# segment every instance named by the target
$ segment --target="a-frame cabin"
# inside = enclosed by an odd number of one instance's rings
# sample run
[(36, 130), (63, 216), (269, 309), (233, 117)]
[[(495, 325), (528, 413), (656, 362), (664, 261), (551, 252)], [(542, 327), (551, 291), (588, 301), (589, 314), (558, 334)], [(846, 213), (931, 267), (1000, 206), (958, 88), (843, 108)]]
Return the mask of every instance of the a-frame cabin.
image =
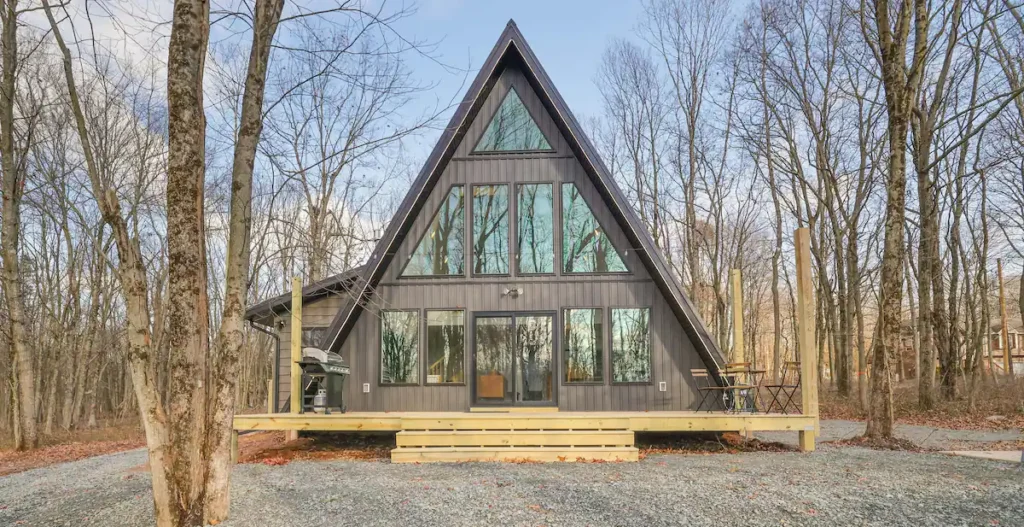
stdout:
[[(577, 412), (697, 411), (701, 387), (716, 381), (725, 361), (646, 230), (513, 21), (508, 23), (365, 266), (303, 288), (303, 343), (339, 353), (352, 370), (343, 395), (348, 412), (449, 412), (521, 410)], [(287, 295), (251, 307), (248, 315), (255, 325), (274, 326), (281, 342), (273, 406), (288, 412), (291, 364)], [(245, 421), (247, 427), (344, 430), (347, 425), (320, 426), (307, 418), (288, 425), (272, 419)], [(750, 421), (720, 422), (709, 425), (714, 429), (751, 429)], [(710, 378), (694, 379), (693, 369), (710, 371)], [(448, 420), (443, 425), (456, 430), (460, 425)]]

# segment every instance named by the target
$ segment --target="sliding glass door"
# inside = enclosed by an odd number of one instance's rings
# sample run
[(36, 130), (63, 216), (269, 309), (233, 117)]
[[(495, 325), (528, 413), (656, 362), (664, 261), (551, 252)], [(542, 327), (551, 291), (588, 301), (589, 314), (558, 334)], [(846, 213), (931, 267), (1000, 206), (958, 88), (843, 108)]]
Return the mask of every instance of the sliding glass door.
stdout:
[(476, 314), (474, 328), (474, 404), (502, 406), (515, 405), (554, 405), (554, 315), (547, 313), (502, 313), (498, 314)]

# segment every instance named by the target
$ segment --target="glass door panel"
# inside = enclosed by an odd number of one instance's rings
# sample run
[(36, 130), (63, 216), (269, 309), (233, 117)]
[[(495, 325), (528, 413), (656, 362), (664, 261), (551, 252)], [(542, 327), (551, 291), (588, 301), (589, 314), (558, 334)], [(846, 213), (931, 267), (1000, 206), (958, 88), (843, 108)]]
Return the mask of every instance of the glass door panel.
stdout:
[(475, 326), (475, 402), (482, 404), (514, 404), (516, 385), (514, 363), (514, 317), (510, 316), (477, 316)]
[(553, 363), (553, 317), (549, 315), (516, 315), (516, 352), (517, 372), (516, 381), (517, 401), (534, 404), (553, 401), (553, 384), (554, 380)]

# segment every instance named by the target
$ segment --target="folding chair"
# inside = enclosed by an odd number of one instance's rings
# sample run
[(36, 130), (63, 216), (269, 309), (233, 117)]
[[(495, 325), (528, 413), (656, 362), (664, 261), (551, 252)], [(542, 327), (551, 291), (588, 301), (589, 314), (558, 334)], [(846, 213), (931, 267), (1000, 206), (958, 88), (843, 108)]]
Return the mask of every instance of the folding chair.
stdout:
[(770, 413), (775, 406), (779, 406), (781, 413), (788, 413), (788, 409), (792, 406), (795, 410), (800, 411), (794, 399), (797, 390), (801, 384), (801, 362), (788, 361), (784, 363), (782, 382), (778, 384), (767, 384), (763, 387), (770, 393), (771, 400), (765, 413)]
[[(701, 394), (701, 398), (697, 408), (699, 413), (710, 395), (715, 393), (719, 394), (723, 394), (730, 388), (719, 386), (714, 383), (706, 369), (690, 369), (691, 375), (698, 384), (697, 388), (699, 393)], [(699, 379), (704, 379), (704, 386), (699, 385)]]

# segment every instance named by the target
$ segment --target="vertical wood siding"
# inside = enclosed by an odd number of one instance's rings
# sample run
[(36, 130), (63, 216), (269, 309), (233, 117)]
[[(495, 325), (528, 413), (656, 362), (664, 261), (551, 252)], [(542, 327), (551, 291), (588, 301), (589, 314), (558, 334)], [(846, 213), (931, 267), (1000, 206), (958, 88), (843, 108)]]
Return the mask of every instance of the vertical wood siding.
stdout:
[[(380, 386), (380, 309), (420, 309), (420, 381), (425, 381), (425, 309), (465, 309), (466, 332), (465, 368), (467, 382), (472, 375), (473, 312), (556, 311), (554, 372), (557, 380), (556, 402), (563, 411), (677, 410), (694, 409), (699, 398), (689, 369), (705, 367), (696, 350), (588, 176), (573, 154), (532, 88), (519, 70), (507, 69), (498, 79), (452, 160), (448, 164), (393, 259), (366, 310), (362, 312), (340, 351), (352, 371), (344, 394), (349, 411), (464, 411), (471, 406), (470, 384), (455, 386)], [(554, 186), (555, 225), (561, 225), (561, 183), (574, 181), (630, 270), (629, 275), (561, 275), (561, 261), (556, 257), (556, 276), (536, 277), (402, 278), (398, 277), (452, 184), (466, 185), (466, 271), (470, 270), (471, 202), (470, 184), (509, 183), (510, 207), (514, 205), (515, 183), (551, 182)], [(569, 307), (604, 307), (605, 385), (565, 385), (560, 380), (563, 374), (561, 349), (562, 309)], [(510, 87), (514, 86), (553, 148), (555, 153), (475, 156), (470, 153)], [(652, 367), (650, 384), (615, 385), (611, 383), (610, 307), (651, 307), (650, 334)], [(334, 295), (304, 306), (305, 326), (328, 326), (345, 299)], [(282, 408), (288, 396), (288, 325), (281, 332), (280, 388)], [(510, 208), (509, 220), (512, 225), (510, 266), (515, 270), (515, 210)], [(502, 295), (503, 290), (514, 286), (523, 290), (518, 299)], [(556, 255), (561, 256), (560, 226), (555, 237)], [(667, 392), (658, 391), (659, 381), (667, 383)], [(363, 383), (370, 383), (370, 393), (363, 393)]]

